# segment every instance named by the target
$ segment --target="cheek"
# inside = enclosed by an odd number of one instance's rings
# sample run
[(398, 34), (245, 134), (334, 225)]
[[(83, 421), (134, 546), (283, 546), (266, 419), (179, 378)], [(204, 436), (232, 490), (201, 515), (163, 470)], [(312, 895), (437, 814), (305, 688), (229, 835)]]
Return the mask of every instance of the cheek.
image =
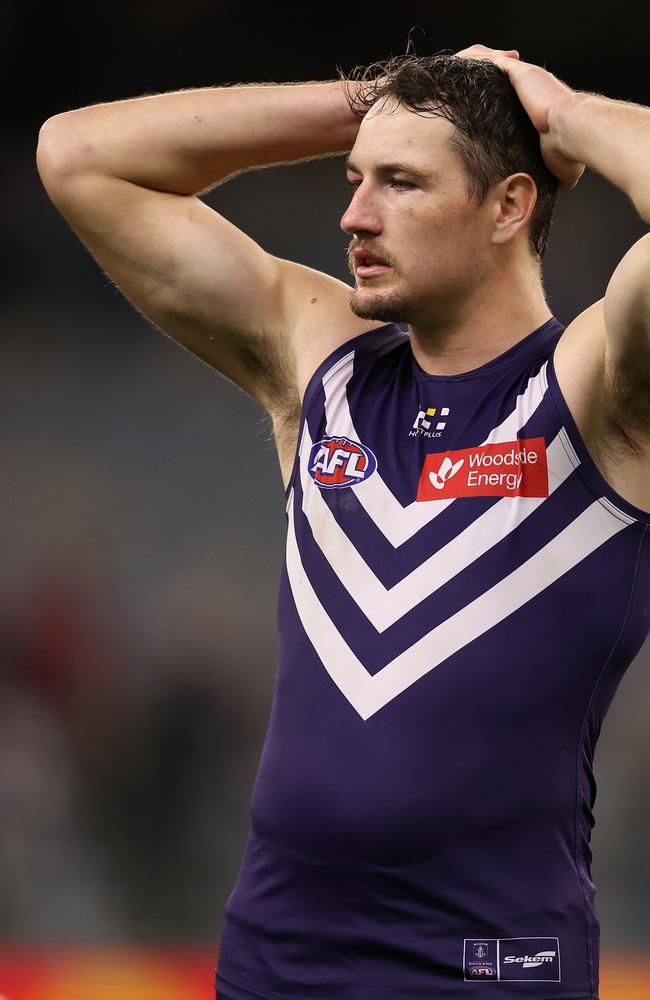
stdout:
[(466, 229), (458, 225), (458, 219), (448, 222), (439, 219), (422, 230), (419, 245), (421, 249), (420, 261), (426, 267), (427, 262), (435, 265), (437, 270), (457, 270), (459, 265), (463, 264), (472, 253), (473, 238)]
[(479, 213), (465, 201), (453, 199), (439, 202), (433, 207), (429, 206), (426, 212), (415, 210), (409, 212), (404, 232), (406, 236), (401, 264), (403, 272), (417, 278), (431, 276), (432, 267), (437, 274), (463, 274), (483, 258), (484, 231)]
[(484, 229), (476, 212), (458, 211), (447, 221), (444, 237), (446, 252), (452, 258), (466, 268), (471, 266), (484, 255)]
[(428, 241), (433, 246), (443, 243), (449, 247), (465, 245), (473, 240), (478, 228), (478, 222), (477, 213), (468, 209), (468, 204), (453, 201), (438, 204), (435, 210), (414, 218), (413, 224), (423, 242)]

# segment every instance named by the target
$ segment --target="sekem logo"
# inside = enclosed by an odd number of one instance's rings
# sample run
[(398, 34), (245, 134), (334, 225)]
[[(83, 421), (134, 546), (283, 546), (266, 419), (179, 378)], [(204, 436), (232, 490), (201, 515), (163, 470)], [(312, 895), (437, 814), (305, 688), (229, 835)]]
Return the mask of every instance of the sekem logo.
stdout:
[(545, 963), (554, 963), (556, 956), (556, 952), (550, 950), (546, 951), (540, 951), (533, 955), (516, 956), (510, 955), (505, 956), (503, 960), (505, 964), (514, 963), (522, 963), (522, 968), (535, 968)]

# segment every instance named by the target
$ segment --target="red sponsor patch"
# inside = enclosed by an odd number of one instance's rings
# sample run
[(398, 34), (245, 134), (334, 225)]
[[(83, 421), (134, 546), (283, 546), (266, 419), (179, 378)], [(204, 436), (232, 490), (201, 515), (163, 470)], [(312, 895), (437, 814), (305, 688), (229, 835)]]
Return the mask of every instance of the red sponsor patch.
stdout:
[(548, 497), (548, 475), (545, 438), (537, 437), (481, 446), (453, 451), (432, 453), (426, 455), (418, 485), (416, 501), (423, 501), (472, 496), (511, 496)]

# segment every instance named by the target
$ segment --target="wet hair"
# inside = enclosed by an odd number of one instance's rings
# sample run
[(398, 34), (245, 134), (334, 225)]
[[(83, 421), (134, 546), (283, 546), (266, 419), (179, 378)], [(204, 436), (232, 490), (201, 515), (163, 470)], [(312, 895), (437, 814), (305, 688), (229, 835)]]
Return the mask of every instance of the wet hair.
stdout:
[(539, 133), (528, 116), (505, 72), (489, 60), (461, 57), (445, 51), (423, 56), (414, 54), (407, 49), (407, 53), (376, 62), (366, 67), (357, 67), (347, 74), (337, 67), (347, 101), (353, 113), (362, 118), (376, 101), (392, 96), (402, 106), (415, 113), (438, 114), (456, 127), (450, 142), (460, 155), (466, 170), (468, 197), (478, 204), (482, 203), (492, 185), (514, 173), (523, 172), (532, 176), (537, 188), (537, 199), (529, 223), (529, 240), (532, 251), (541, 259), (545, 253), (559, 181), (548, 169), (541, 154)]

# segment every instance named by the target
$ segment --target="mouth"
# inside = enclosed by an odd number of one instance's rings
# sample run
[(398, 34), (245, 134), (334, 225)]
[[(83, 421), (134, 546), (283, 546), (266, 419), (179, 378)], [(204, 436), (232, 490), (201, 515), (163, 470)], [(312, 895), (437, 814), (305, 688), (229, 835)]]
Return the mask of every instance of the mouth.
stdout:
[(374, 277), (387, 272), (393, 269), (388, 265), (372, 256), (357, 252), (355, 254), (356, 262), (355, 273), (360, 278), (367, 278)]
[(359, 246), (353, 250), (351, 255), (355, 263), (354, 273), (359, 278), (375, 278), (382, 274), (392, 270), (392, 266), (368, 250), (362, 250)]
[(356, 269), (356, 275), (361, 278), (367, 278), (374, 277), (392, 270), (392, 267), (385, 265), (374, 264), (370, 265), (359, 265)]

